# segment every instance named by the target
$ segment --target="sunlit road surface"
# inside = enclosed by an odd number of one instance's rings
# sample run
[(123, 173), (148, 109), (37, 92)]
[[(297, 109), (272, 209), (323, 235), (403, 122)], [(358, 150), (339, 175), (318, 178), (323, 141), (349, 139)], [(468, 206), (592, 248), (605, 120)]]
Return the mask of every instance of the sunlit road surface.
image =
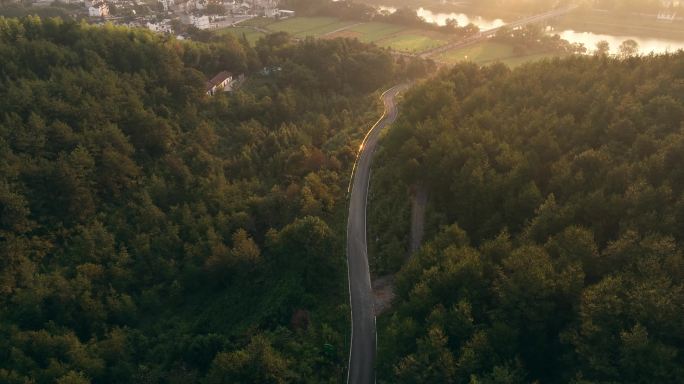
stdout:
[(347, 259), (352, 323), (350, 352), (347, 383), (352, 384), (369, 384), (374, 382), (374, 362), (376, 350), (376, 335), (374, 305), (367, 254), (366, 231), (366, 205), (369, 186), (371, 161), (380, 133), (384, 127), (395, 121), (397, 114), (395, 99), (398, 93), (406, 89), (408, 85), (402, 84), (387, 90), (382, 96), (385, 109), (384, 114), (370, 130), (360, 147), (360, 151), (355, 166), (350, 187), (351, 192), (350, 199), (347, 232)]

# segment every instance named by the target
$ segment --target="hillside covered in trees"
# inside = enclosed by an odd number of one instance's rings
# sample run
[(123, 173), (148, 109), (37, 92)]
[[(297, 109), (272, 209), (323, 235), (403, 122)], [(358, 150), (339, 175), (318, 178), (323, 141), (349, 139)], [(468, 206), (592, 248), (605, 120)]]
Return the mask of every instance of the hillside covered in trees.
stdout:
[[(684, 383), (684, 70), (684, 52), (661, 56), (634, 57), (622, 60), (600, 56), (573, 57), (526, 65), (513, 71), (500, 64), (481, 68), (471, 64), (461, 64), (408, 92), (399, 121), (385, 137), (376, 161), (369, 220), (370, 237), (376, 244), (370, 253), (376, 272), (396, 274), (397, 299), (392, 312), (379, 319), (379, 378), (386, 383)], [(428, 192), (426, 244), (406, 262), (409, 208), (407, 194), (420, 188)]]
[[(397, 64), (386, 51), (351, 40), (309, 40), (293, 43), (286, 34), (273, 34), (259, 41), (254, 48), (226, 34), (206, 43), (179, 41), (140, 30), (30, 18), (21, 20), (0, 18), (0, 297), (0, 383), (222, 383), (339, 382), (346, 371), (348, 320), (346, 273), (342, 240), (346, 184), (364, 129), (378, 117), (377, 90), (411, 73), (423, 72), (422, 62)], [(239, 92), (205, 96), (205, 81), (224, 69), (249, 77)]]

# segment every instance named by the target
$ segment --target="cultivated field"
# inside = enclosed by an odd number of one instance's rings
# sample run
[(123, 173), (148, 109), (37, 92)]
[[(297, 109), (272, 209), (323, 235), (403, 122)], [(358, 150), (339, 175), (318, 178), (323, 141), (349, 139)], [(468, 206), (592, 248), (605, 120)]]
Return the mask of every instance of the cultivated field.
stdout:
[(387, 37), (401, 33), (409, 29), (408, 27), (392, 24), (376, 22), (369, 22), (356, 25), (347, 30), (356, 34), (360, 41), (367, 42), (376, 42)]
[[(377, 22), (365, 22), (345, 21), (330, 17), (298, 17), (279, 21), (263, 18), (255, 18), (242, 23), (237, 27), (224, 28), (218, 33), (232, 33), (239, 37), (244, 33), (248, 41), (252, 44), (265, 34), (258, 30), (265, 30), (275, 32), (284, 31), (298, 38), (312, 37), (325, 38), (334, 38), (339, 37), (356, 38), (363, 42), (372, 43), (400, 52), (418, 54), (427, 50), (447, 44), (453, 41), (454, 37), (444, 33), (433, 31), (416, 29), (400, 25)], [(525, 55), (516, 55), (510, 45), (493, 42), (484, 42), (478, 44), (445, 52), (433, 58), (438, 61), (451, 64), (466, 60), (481, 64), (485, 64), (500, 61), (512, 66), (516, 66), (526, 62), (557, 56), (549, 53), (537, 53)]]
[(240, 27), (234, 27), (224, 28), (217, 31), (218, 34), (227, 34), (229, 33), (234, 35), (239, 38), (240, 38), (244, 35), (249, 43), (253, 45), (257, 40), (265, 35), (265, 34), (252, 28), (239, 26)]
[(419, 53), (429, 49), (438, 47), (448, 43), (448, 41), (420, 34), (414, 33), (416, 31), (410, 31), (405, 34), (401, 34), (377, 41), (379, 45), (391, 48), (399, 51), (411, 53)]
[(302, 38), (307, 36), (318, 37), (335, 31), (354, 24), (354, 22), (346, 21), (340, 21), (339, 19), (327, 17), (303, 17), (299, 18), (293, 18), (275, 22), (265, 25), (265, 28), (272, 31), (284, 31), (294, 36)]
[(513, 53), (513, 47), (509, 45), (493, 42), (485, 42), (449, 51), (446, 52), (437, 56), (437, 59), (447, 62), (455, 62), (467, 60), (479, 63), (484, 63), (504, 58), (516, 56)]
[(246, 26), (263, 27), (269, 24), (271, 24), (275, 21), (273, 19), (260, 17), (255, 17), (257, 18), (252, 18), (244, 21), (239, 24), (241, 26)]
[[(446, 44), (451, 40), (449, 35), (433, 31), (421, 30), (394, 24), (375, 22), (365, 22), (345, 21), (329, 17), (297, 17), (280, 21), (274, 21), (270, 19), (253, 19), (241, 24), (245, 26), (254, 26), (275, 32), (283, 31), (299, 38), (310, 37), (334, 38), (339, 37), (356, 38), (363, 42), (372, 43), (398, 51), (410, 53), (417, 53)], [(256, 40), (260, 36), (252, 33), (252, 37)], [(226, 29), (239, 29), (239, 26)]]

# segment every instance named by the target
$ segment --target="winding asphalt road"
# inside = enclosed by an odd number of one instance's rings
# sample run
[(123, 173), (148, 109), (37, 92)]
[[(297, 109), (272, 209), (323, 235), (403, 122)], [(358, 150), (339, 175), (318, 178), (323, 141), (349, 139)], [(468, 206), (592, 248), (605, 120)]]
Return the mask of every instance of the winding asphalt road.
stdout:
[(376, 348), (376, 335), (374, 303), (367, 254), (366, 231), (366, 204), (369, 186), (371, 161), (380, 133), (385, 126), (394, 122), (397, 116), (397, 109), (395, 101), (397, 94), (409, 86), (402, 84), (387, 90), (382, 96), (385, 110), (382, 116), (374, 126), (370, 129), (362, 143), (356, 162), (350, 186), (350, 199), (347, 232), (347, 259), (352, 323), (350, 352), (347, 383), (352, 384), (369, 384), (374, 383), (374, 363)]

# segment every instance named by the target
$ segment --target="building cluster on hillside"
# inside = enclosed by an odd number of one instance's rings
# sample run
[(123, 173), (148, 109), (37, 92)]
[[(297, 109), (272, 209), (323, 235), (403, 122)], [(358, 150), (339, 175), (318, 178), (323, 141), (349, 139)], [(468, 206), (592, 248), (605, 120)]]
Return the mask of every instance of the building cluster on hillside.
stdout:
[(84, 3), (85, 6), (88, 11), (88, 15), (91, 17), (105, 17), (109, 16), (110, 12), (109, 5), (103, 0), (85, 0)]
[[(278, 0), (156, 0), (156, 3), (142, 0), (58, 0), (62, 3), (71, 4), (83, 4), (81, 15), (89, 17), (95, 22), (100, 22), (104, 19), (117, 24), (135, 27), (145, 27), (155, 32), (162, 33), (174, 33), (174, 26), (182, 25), (193, 26), (199, 29), (205, 29), (227, 27), (250, 18), (255, 17), (285, 18), (294, 16), (294, 12), (278, 8)], [(33, 0), (33, 6), (47, 6), (57, 0)]]
[(239, 20), (244, 18), (257, 16), (273, 18), (286, 18), (294, 15), (293, 11), (278, 9), (278, 0), (249, 0), (245, 1), (233, 0), (225, 0), (211, 3), (219, 6), (218, 8), (223, 10), (223, 14), (209, 14), (209, 2), (206, 0), (159, 0), (164, 8), (178, 13), (182, 13), (195, 16), (195, 18), (187, 18), (180, 20), (186, 24), (192, 24), (201, 29), (209, 28), (205, 20), (196, 18), (199, 16), (212, 16), (210, 21), (220, 21), (228, 19)]

